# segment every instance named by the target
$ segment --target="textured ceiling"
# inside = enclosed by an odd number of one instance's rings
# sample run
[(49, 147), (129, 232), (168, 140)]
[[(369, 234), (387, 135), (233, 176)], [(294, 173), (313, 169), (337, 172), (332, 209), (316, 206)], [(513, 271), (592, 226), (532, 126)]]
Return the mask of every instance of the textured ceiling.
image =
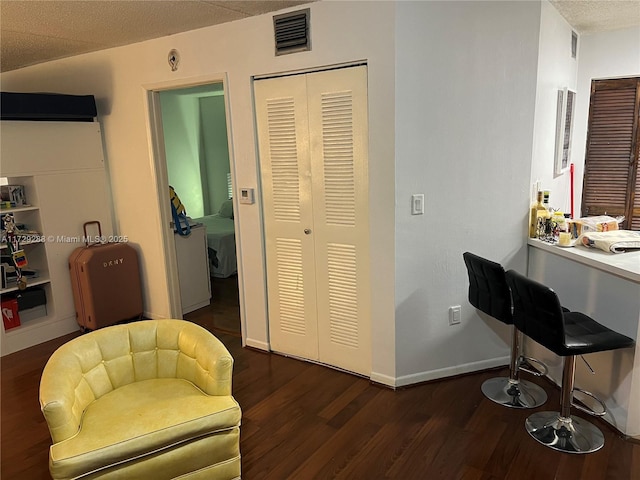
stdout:
[(53, 0), (42, 1), (30, 0), (0, 0), (0, 71), (6, 71), (50, 60), (133, 43), (217, 24), (229, 22), (294, 6), (312, 1), (261, 0), (247, 1), (228, 0), (224, 1), (160, 0), (118, 0), (114, 1), (92, 0), (85, 1)]
[[(67, 0), (0, 0), (0, 71), (7, 71), (46, 61), (137, 42), (266, 13), (306, 3), (313, 1), (261, 0), (117, 0), (112, 1), (96, 0), (73, 1)], [(588, 33), (640, 25), (640, 0), (621, 1), (617, 0), (600, 1), (586, 0), (551, 0), (551, 2), (579, 33)]]
[(556, 8), (572, 27), (580, 33), (590, 33), (632, 27), (640, 25), (640, 0), (551, 0), (550, 3)]

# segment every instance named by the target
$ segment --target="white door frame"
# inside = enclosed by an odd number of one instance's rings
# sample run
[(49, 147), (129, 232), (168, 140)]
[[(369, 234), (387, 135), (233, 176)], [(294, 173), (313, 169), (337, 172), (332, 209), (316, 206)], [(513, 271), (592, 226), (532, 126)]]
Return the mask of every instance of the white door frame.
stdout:
[[(226, 73), (218, 73), (209, 75), (171, 80), (157, 83), (142, 85), (144, 92), (144, 99), (146, 107), (149, 148), (152, 154), (151, 159), (151, 172), (155, 186), (158, 209), (158, 214), (157, 218), (161, 233), (161, 241), (165, 267), (170, 314), (172, 318), (182, 318), (182, 309), (174, 235), (169, 226), (172, 219), (169, 194), (167, 187), (169, 183), (168, 178), (163, 128), (160, 105), (160, 91), (176, 90), (208, 84), (222, 83), (224, 96), (227, 131), (227, 137), (232, 185), (236, 185), (235, 164), (231, 131), (230, 113)], [(242, 337), (244, 342), (245, 333), (244, 322), (244, 290), (242, 286), (242, 262), (238, 261), (238, 280)], [(235, 225), (236, 248), (238, 260), (240, 260), (238, 221)], [(237, 206), (234, 204), (234, 211), (238, 212)]]

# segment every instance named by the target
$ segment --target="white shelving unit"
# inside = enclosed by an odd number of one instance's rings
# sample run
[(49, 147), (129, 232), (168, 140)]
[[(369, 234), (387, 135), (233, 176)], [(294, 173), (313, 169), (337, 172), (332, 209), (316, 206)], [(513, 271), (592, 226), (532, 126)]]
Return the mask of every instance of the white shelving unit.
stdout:
[[(1, 211), (1, 215), (12, 212), (16, 221), (41, 234), (43, 241), (21, 244), (25, 251), (29, 264), (27, 268), (38, 271), (38, 277), (27, 279), (27, 287), (43, 286), (47, 298), (46, 315), (22, 321), (20, 326), (8, 330), (0, 329), (0, 355), (6, 355), (72, 332), (78, 329), (68, 267), (68, 257), (74, 249), (83, 246), (83, 223), (95, 219), (101, 222), (103, 235), (112, 235), (111, 203), (108, 192), (99, 122), (54, 122), (2, 121), (0, 126), (2, 135), (0, 146), (0, 177), (6, 178), (9, 185), (24, 185), (26, 198), (30, 205)], [(8, 285), (0, 291), (3, 296), (17, 290), (17, 286)]]
[[(41, 236), (42, 228), (38, 196), (33, 176), (7, 177), (7, 183), (11, 185), (20, 185), (24, 186), (26, 197), (32, 205), (0, 210), (1, 219), (8, 214), (13, 214), (16, 224), (24, 224), (29, 231), (38, 232), (32, 236)], [(21, 242), (20, 247), (24, 250), (29, 263), (25, 269), (37, 271), (38, 277), (27, 277), (27, 288), (38, 286), (43, 287), (47, 298), (51, 296), (49, 269), (46, 254), (46, 248), (43, 242), (31, 241), (33, 242)], [(21, 321), (21, 325), (5, 332), (10, 335), (13, 331), (28, 330), (32, 327), (48, 321), (54, 315), (53, 304), (47, 304), (47, 316)], [(10, 278), (4, 288), (0, 289), (0, 295), (4, 297), (20, 290), (14, 280)], [(3, 242), (0, 246), (0, 252), (4, 255), (9, 255), (9, 249)]]

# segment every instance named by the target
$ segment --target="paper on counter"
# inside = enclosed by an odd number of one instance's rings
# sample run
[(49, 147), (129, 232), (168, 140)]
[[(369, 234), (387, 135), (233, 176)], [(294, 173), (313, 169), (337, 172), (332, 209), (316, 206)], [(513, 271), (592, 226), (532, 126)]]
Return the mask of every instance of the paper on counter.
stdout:
[(584, 233), (577, 239), (576, 244), (592, 248), (598, 248), (607, 252), (616, 253), (622, 253), (628, 250), (636, 249), (640, 249), (640, 232), (628, 230), (613, 230), (615, 231), (593, 232)]

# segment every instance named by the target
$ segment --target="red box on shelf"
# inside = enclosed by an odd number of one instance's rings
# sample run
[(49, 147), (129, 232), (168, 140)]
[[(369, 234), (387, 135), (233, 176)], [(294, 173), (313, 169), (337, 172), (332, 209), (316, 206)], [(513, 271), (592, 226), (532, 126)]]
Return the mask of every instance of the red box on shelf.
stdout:
[(3, 322), (5, 330), (8, 330), (20, 326), (20, 319), (18, 311), (18, 304), (17, 299), (13, 298), (3, 299), (1, 303), (2, 315)]

